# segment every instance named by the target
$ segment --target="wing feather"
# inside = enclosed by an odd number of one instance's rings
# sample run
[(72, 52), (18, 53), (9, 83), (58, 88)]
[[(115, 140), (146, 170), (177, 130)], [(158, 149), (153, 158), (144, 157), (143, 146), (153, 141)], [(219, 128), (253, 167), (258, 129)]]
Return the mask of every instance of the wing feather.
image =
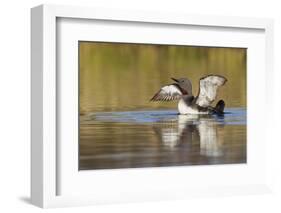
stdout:
[(200, 83), (199, 94), (195, 103), (202, 107), (206, 107), (210, 106), (215, 99), (216, 99), (217, 93), (218, 88), (226, 83), (227, 79), (225, 77), (217, 75), (209, 75), (205, 77), (200, 79)]
[(168, 101), (179, 100), (182, 96), (183, 94), (181, 90), (177, 84), (172, 84), (164, 86), (151, 98), (150, 102), (151, 101)]

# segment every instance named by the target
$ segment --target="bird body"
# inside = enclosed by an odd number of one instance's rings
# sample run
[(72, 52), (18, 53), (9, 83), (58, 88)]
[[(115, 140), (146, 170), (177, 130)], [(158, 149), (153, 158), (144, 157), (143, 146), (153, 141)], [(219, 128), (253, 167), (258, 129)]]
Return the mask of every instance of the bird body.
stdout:
[(227, 80), (225, 77), (217, 75), (208, 75), (208, 76), (201, 78), (199, 82), (199, 90), (198, 94), (195, 98), (192, 93), (192, 85), (190, 80), (186, 78), (182, 78), (178, 79), (172, 78), (176, 83), (164, 86), (151, 98), (151, 101), (169, 101), (178, 100), (178, 110), (180, 114), (223, 114), (225, 104), (223, 100), (220, 100), (215, 107), (210, 106), (215, 100), (217, 95), (217, 91), (220, 86), (224, 85)]
[(205, 111), (200, 112), (196, 106), (197, 105), (192, 105), (191, 103), (187, 101), (183, 98), (181, 98), (178, 103), (178, 110), (180, 114), (209, 114), (207, 113), (209, 112)]

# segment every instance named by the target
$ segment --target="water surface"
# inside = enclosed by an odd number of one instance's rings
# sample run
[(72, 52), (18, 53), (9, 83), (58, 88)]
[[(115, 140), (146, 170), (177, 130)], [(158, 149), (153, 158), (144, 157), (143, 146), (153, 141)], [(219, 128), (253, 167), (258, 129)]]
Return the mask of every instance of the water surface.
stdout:
[[(79, 41), (79, 111), (80, 115), (79, 164), (80, 169), (102, 169), (171, 166), (246, 163), (246, 72), (247, 48), (209, 47), (180, 45), (142, 44)], [(227, 112), (224, 117), (208, 116), (179, 116), (176, 111), (170, 109), (177, 109), (177, 102), (149, 102), (150, 98), (164, 85), (172, 83), (171, 77), (177, 78), (184, 77), (191, 79), (193, 87), (193, 95), (197, 96), (199, 89), (199, 79), (210, 74), (217, 74), (222, 75), (228, 79), (227, 83), (219, 89), (214, 106), (220, 98), (226, 102)]]
[(246, 108), (227, 108), (224, 116), (206, 115), (178, 115), (177, 111), (173, 110), (157, 110), (135, 111), (111, 112), (100, 112), (90, 113), (80, 116), (80, 141), (79, 145), (80, 153), (79, 167), (81, 170), (92, 169), (136, 168), (170, 166), (200, 165), (246, 163)]

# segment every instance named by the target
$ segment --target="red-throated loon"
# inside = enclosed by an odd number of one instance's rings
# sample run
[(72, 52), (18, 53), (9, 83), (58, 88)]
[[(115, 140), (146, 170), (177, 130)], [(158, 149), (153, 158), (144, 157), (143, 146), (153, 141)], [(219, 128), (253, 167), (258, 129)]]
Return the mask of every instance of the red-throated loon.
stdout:
[(162, 87), (151, 99), (151, 101), (168, 101), (179, 100), (178, 105), (178, 110), (180, 114), (223, 114), (225, 104), (223, 100), (221, 100), (217, 103), (215, 107), (210, 106), (216, 98), (217, 92), (217, 88), (225, 84), (227, 80), (225, 77), (217, 75), (209, 75), (200, 79), (199, 84), (199, 90), (198, 94), (195, 98), (192, 93), (192, 85), (190, 80), (186, 78), (178, 78), (180, 79), (171, 78), (177, 83), (170, 84)]

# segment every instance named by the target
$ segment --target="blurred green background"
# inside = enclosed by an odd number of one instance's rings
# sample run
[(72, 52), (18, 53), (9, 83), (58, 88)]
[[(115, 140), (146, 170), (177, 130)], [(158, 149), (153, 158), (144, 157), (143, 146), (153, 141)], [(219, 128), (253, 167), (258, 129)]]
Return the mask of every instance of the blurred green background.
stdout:
[(174, 78), (187, 77), (192, 81), (194, 95), (198, 93), (199, 79), (207, 74), (219, 74), (226, 77), (229, 81), (220, 89), (217, 99), (224, 99), (226, 103), (226, 107), (246, 107), (246, 49), (242, 48), (227, 48), (205, 47), (165, 45), (110, 43), (79, 41), (79, 63), (80, 85), (80, 114), (91, 112), (106, 111), (122, 111), (152, 109), (164, 109), (171, 108), (176, 109), (178, 103), (174, 102), (149, 102), (150, 99), (162, 86), (174, 82), (169, 78), (174, 77)]

